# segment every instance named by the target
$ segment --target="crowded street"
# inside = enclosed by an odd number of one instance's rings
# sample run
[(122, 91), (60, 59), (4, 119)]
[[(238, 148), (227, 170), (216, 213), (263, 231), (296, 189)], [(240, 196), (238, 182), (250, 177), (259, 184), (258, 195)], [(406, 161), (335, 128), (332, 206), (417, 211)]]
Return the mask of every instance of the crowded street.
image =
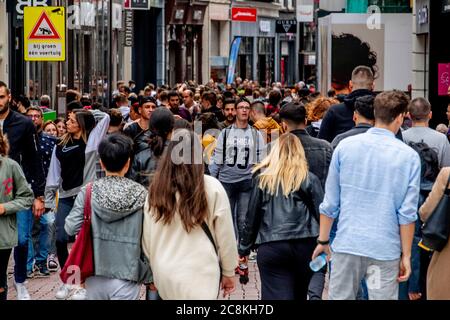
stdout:
[(450, 46), (433, 31), (450, 29), (450, 0), (150, 0), (29, 0), (0, 1), (0, 300), (130, 300), (221, 301), (222, 311), (215, 306), (173, 305), (176, 315), (253, 314), (279, 317), (284, 308), (264, 301), (382, 300), (403, 301), (450, 300)]

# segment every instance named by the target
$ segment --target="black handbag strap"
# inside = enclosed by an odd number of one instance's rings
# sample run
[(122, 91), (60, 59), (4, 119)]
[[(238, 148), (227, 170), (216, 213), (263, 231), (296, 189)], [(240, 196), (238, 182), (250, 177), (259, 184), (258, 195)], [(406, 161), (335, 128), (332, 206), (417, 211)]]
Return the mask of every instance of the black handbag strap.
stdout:
[(202, 224), (201, 226), (203, 230), (204, 231), (211, 242), (212, 243), (216, 253), (218, 256), (218, 251), (215, 243), (211, 232), (206, 222), (202, 222)]

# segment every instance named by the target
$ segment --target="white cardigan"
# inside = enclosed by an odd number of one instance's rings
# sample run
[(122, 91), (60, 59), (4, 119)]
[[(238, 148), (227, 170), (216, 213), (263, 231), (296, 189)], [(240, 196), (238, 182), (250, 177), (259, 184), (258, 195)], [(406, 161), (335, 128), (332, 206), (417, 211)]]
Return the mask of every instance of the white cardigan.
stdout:
[[(147, 200), (144, 209), (144, 217), (142, 243), (144, 253), (148, 257), (153, 274), (154, 282), (162, 299), (167, 300), (173, 299), (196, 300), (218, 299), (220, 274), (219, 267), (219, 259), (211, 242), (201, 227), (197, 226), (188, 233), (183, 227), (180, 217), (177, 213), (170, 224), (165, 225), (160, 221), (156, 222), (152, 214), (153, 209), (149, 211), (149, 204)], [(233, 277), (238, 258), (237, 247), (229, 201), (226, 193), (220, 182), (214, 178), (204, 175), (205, 187), (209, 211), (208, 224), (219, 252), (222, 275)]]

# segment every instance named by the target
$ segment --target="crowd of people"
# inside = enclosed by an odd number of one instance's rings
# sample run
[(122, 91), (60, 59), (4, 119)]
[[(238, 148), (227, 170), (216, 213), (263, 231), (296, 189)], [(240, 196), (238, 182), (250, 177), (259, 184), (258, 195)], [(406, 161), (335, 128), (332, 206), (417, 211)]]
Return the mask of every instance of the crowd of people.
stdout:
[[(235, 277), (250, 260), (255, 258), (260, 272), (262, 299), (320, 300), (323, 296), (325, 277), (329, 276), (329, 299), (450, 299), (448, 264), (450, 260), (449, 244), (440, 252), (431, 252), (419, 247), (421, 225), (432, 213), (448, 185), (450, 161), (450, 146), (445, 125), (430, 129), (431, 107), (425, 98), (411, 99), (401, 91), (375, 92), (373, 69), (358, 65), (351, 75), (346, 94), (336, 94), (332, 89), (324, 95), (302, 81), (290, 88), (274, 82), (268, 89), (253, 81), (238, 79), (230, 86), (211, 82), (203, 86), (191, 81), (171, 87), (149, 84), (139, 92), (120, 81), (109, 106), (74, 90), (67, 90), (66, 118), (43, 122), (43, 115), (50, 106), (49, 96), (42, 96), (38, 106), (29, 105), (23, 97), (17, 98), (0, 80), (0, 174), (2, 178), (0, 210), (0, 299), (7, 299), (7, 269), (11, 253), (14, 248), (14, 284), (19, 301), (32, 299), (26, 287), (26, 278), (45, 277), (65, 266), (69, 254), (69, 245), (81, 230), (86, 205), (91, 207), (95, 273), (83, 283), (62, 283), (55, 294), (57, 299), (138, 299), (142, 285), (158, 299), (216, 299), (221, 290), (226, 297), (236, 289)], [(311, 270), (309, 262), (324, 252), (329, 263), (317, 272)], [(436, 160), (424, 164), (426, 151)]]

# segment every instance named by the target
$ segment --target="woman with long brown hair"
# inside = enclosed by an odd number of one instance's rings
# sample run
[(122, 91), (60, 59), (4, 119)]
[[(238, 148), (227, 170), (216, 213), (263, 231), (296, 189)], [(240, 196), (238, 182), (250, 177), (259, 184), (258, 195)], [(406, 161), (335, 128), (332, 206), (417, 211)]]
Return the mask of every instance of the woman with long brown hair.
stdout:
[(234, 271), (237, 263), (237, 251), (230, 206), (226, 193), (219, 181), (212, 177), (203, 174), (202, 150), (200, 141), (191, 130), (181, 129), (175, 132), (172, 139), (158, 164), (158, 168), (150, 186), (149, 198), (144, 207), (143, 250), (149, 260), (155, 284), (161, 297), (165, 299), (216, 299), (219, 291), (219, 283), (225, 297), (235, 289)]

